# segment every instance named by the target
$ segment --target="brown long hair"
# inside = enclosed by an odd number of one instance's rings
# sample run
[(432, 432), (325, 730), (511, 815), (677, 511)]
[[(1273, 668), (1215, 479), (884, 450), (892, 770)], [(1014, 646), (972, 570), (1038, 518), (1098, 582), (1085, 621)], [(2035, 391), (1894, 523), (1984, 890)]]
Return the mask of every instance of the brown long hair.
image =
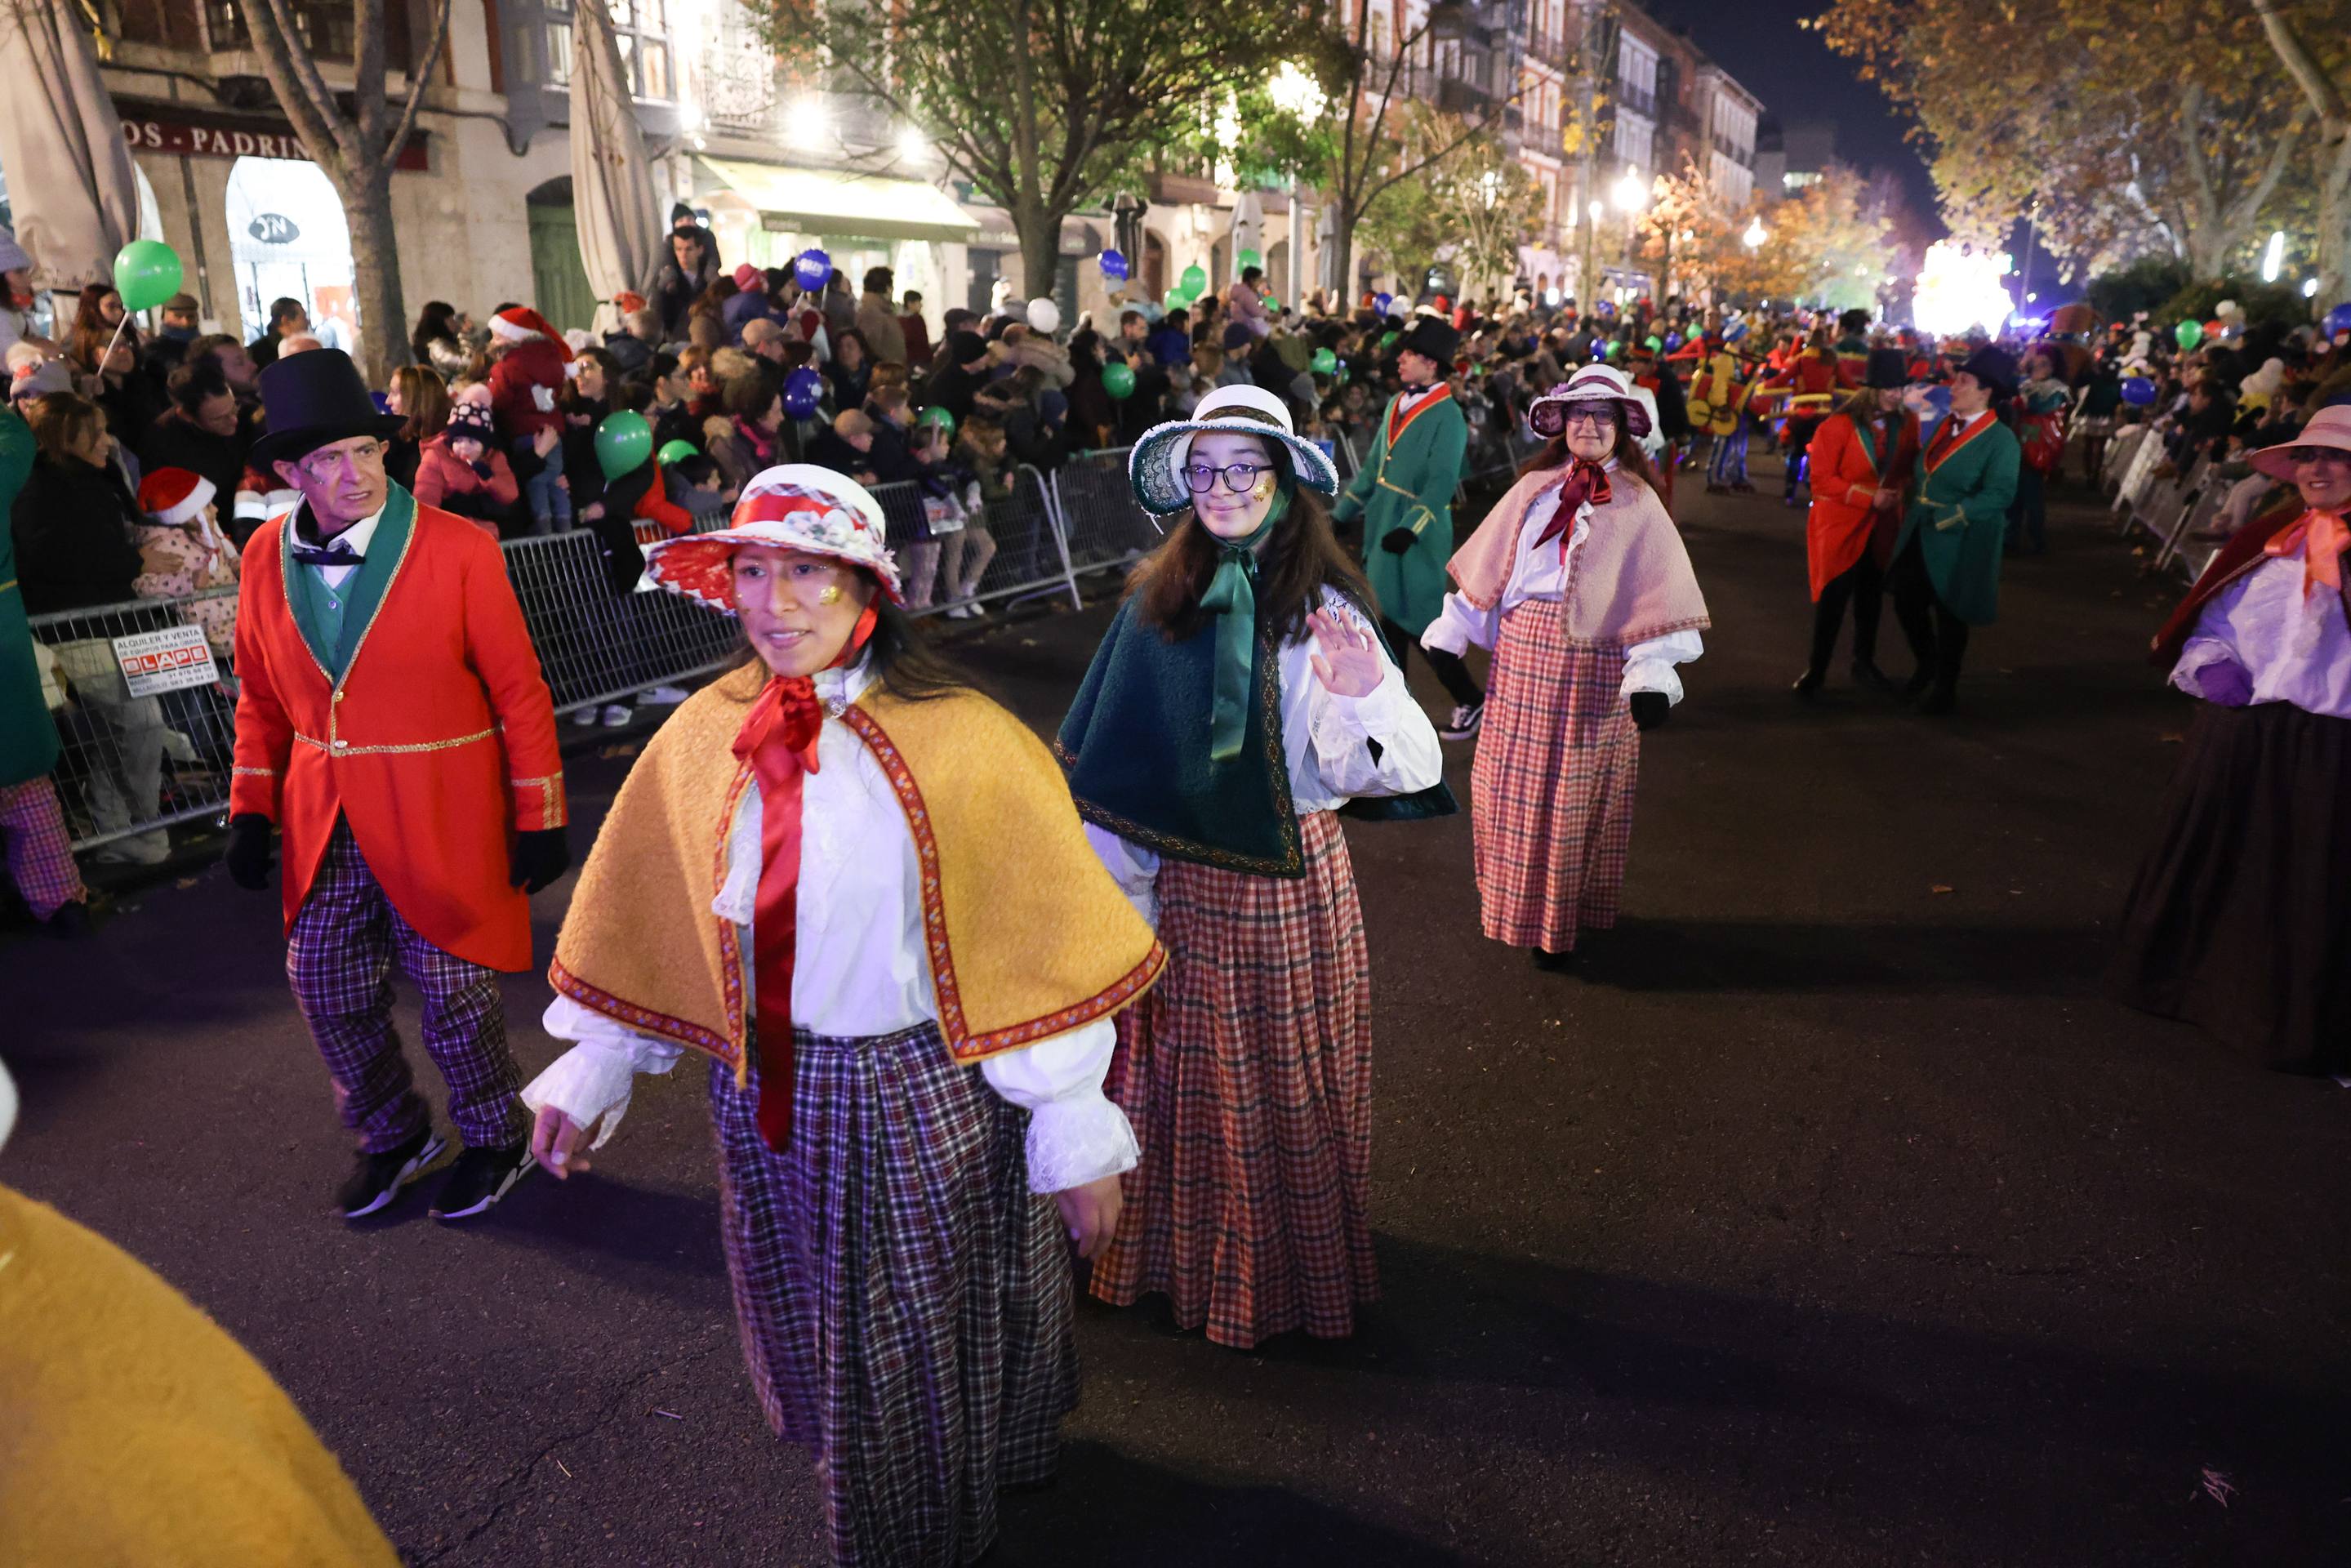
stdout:
[[(1628, 472), (1647, 486), (1654, 493), (1663, 494), (1663, 483), (1637, 440), (1629, 434), (1620, 408), (1615, 431), (1615, 444), (1612, 455), (1621, 472)], [(1517, 469), (1515, 477), (1520, 478), (1538, 471), (1563, 468), (1570, 459), (1564, 431), (1550, 439)]]
[(400, 393), (405, 423), (398, 433), (399, 438), (420, 444), (441, 433), (448, 424), (453, 402), (441, 375), (428, 365), (413, 364), (396, 367), (391, 380)]
[[(1321, 607), (1321, 591), (1331, 587), (1352, 600), (1369, 615), (1376, 615), (1375, 601), (1364, 573), (1336, 540), (1326, 505), (1320, 494), (1295, 481), (1287, 447), (1270, 438), (1264, 443), (1290, 492), (1288, 511), (1260, 552), (1257, 594), (1260, 623), (1271, 627), (1280, 642), (1293, 641), (1305, 635), (1308, 614)], [(1217, 566), (1219, 540), (1187, 509), (1160, 546), (1134, 568), (1125, 589), (1144, 623), (1161, 629), (1169, 641), (1181, 641), (1196, 633), (1208, 620), (1199, 602)]]

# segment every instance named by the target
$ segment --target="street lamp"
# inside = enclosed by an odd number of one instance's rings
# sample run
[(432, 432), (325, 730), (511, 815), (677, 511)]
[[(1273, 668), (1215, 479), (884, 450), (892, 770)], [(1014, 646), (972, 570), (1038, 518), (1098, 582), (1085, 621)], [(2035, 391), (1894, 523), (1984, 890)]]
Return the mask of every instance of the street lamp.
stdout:
[(2266, 245), (2261, 267), (2262, 280), (2272, 284), (2278, 280), (2282, 268), (2285, 235), (2283, 231), (2273, 231)]
[(828, 139), (831, 131), (830, 119), (821, 101), (813, 98), (802, 98), (792, 103), (788, 115), (788, 133), (793, 145), (803, 149), (820, 146)]
[(929, 147), (926, 140), (917, 128), (910, 125), (901, 129), (897, 141), (900, 157), (909, 162), (921, 162), (929, 156)]
[(1276, 108), (1302, 124), (1310, 124), (1321, 118), (1327, 105), (1327, 95), (1318, 81), (1296, 62), (1283, 61), (1266, 83), (1268, 93)]
[(1613, 188), (1612, 194), (1619, 210), (1628, 214), (1637, 213), (1643, 205), (1646, 193), (1646, 187), (1637, 172), (1628, 169)]
[(1743, 245), (1751, 251), (1760, 248), (1770, 237), (1759, 216), (1752, 219), (1741, 236)]

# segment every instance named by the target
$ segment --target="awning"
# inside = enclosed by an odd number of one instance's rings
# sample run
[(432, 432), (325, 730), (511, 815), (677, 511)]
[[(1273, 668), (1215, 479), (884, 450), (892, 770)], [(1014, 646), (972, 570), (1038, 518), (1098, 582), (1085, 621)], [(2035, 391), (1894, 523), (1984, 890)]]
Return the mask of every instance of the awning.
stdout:
[(981, 226), (946, 192), (917, 181), (844, 172), (787, 167), (715, 158), (695, 160), (709, 177), (705, 184), (725, 186), (756, 209), (774, 226), (787, 226), (797, 232), (879, 238), (962, 242)]

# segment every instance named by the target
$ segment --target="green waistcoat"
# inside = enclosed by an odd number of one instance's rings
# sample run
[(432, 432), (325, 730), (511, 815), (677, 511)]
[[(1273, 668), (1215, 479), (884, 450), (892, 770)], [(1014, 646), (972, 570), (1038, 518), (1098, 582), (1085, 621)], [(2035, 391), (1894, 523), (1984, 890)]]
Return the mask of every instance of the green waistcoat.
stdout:
[[(1896, 559), (1916, 538), (1937, 596), (1956, 615), (1970, 625), (1988, 625), (1997, 619), (1998, 584), (2009, 508), (2014, 497), (2021, 459), (2021, 444), (2007, 426), (1996, 420), (1970, 435), (1929, 472), (1923, 457), (1917, 497), (1907, 512), (1896, 549)], [(1938, 529), (1936, 522), (1955, 517), (1959, 526)]]
[(57, 731), (44, 700), (28, 623), (15, 562), (11, 516), (14, 501), (29, 479), (35, 455), (35, 440), (26, 423), (12, 410), (0, 405), (0, 788), (20, 784), (47, 775), (55, 768), (59, 751)]
[(334, 588), (326, 584), (322, 569), (297, 564), (292, 557), (299, 512), (281, 530), (282, 570), (288, 601), (298, 631), (331, 682), (339, 685), (378, 609), (412, 534), (415, 503), (411, 494), (394, 482), (360, 566)]
[[(1364, 519), (1364, 562), (1382, 615), (1417, 637), (1438, 613), (1448, 585), (1445, 569), (1455, 549), (1450, 504), (1459, 484), (1468, 434), (1465, 416), (1449, 393), (1411, 417), (1391, 448), (1388, 434), (1401, 392), (1382, 417), (1373, 452), (1336, 505), (1333, 517), (1342, 523), (1360, 514)], [(1379, 547), (1382, 538), (1399, 528), (1415, 535), (1414, 547), (1400, 555)]]

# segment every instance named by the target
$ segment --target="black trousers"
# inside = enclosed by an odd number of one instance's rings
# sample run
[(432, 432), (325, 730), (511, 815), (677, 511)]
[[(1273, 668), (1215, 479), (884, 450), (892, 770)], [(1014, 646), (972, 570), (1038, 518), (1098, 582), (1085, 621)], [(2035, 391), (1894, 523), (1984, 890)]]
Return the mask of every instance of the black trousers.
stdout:
[(1804, 469), (1809, 445), (1825, 420), (1825, 416), (1791, 419), (1787, 422), (1787, 444), (1785, 452), (1783, 496), (1792, 497), (1799, 481), (1809, 477)]
[(1944, 605), (1936, 593), (1917, 542), (1914, 538), (1886, 573), (1886, 584), (1894, 600), (1896, 614), (1918, 665), (1913, 685), (1930, 682), (1938, 692), (1947, 695), (1955, 690), (1968, 641), (1970, 627)]
[(1823, 585), (1815, 611), (1809, 672), (1815, 679), (1824, 675), (1832, 659), (1848, 601), (1852, 604), (1855, 626), (1854, 658), (1856, 664), (1874, 664), (1887, 573), (1880, 570), (1866, 547), (1855, 566)]
[[(1485, 695), (1469, 674), (1461, 657), (1443, 651), (1423, 648), (1419, 649), (1443, 687), (1458, 705), (1473, 707), (1483, 702)], [(1394, 654), (1400, 673), (1407, 672), (1410, 652), (1418, 645), (1417, 640), (1396, 622), (1383, 617), (1381, 630)]]

